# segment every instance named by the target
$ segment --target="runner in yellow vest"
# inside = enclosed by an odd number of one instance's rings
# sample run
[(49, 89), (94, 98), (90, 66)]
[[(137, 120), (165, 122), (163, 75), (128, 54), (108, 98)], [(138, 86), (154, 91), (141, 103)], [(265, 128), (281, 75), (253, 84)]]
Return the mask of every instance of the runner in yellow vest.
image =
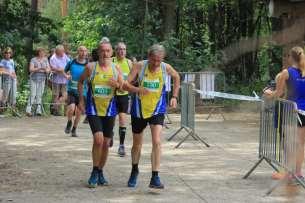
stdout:
[[(126, 132), (126, 114), (128, 113), (129, 101), (129, 95), (128, 91), (121, 90), (117, 90), (116, 93), (116, 103), (119, 115), (119, 134), (120, 144), (118, 149), (118, 153), (121, 157), (125, 156), (125, 149), (124, 144)], [(115, 46), (115, 51), (116, 57), (113, 57), (113, 62), (120, 67), (123, 77), (124, 80), (126, 80), (132, 66), (132, 64), (131, 60), (127, 59), (126, 56), (126, 47), (125, 43), (121, 42), (120, 42)]]
[[(142, 61), (138, 63), (135, 63), (128, 77), (127, 82), (124, 83), (124, 89), (128, 90), (128, 91), (137, 93), (136, 98), (132, 101), (131, 118), (133, 137), (133, 144), (131, 152), (132, 156), (132, 169), (130, 177), (128, 181), (128, 187), (135, 187), (137, 182), (137, 177), (139, 173), (138, 165), (140, 157), (143, 137), (143, 131), (149, 123), (152, 137), (152, 151), (151, 155), (152, 171), (152, 175), (149, 187), (154, 188), (163, 189), (164, 187), (160, 180), (158, 173), (160, 167), (161, 145), (161, 133), (167, 106), (166, 102), (165, 81), (167, 74), (173, 78), (174, 84), (172, 97), (170, 101), (170, 106), (176, 109), (177, 103), (177, 98), (179, 93), (180, 81), (179, 75), (172, 66), (166, 63), (162, 62), (165, 56), (165, 50), (163, 46), (156, 44), (149, 48), (148, 53), (148, 60)], [(130, 83), (138, 78), (139, 87), (135, 87)]]
[[(94, 140), (92, 149), (93, 169), (90, 177), (88, 181), (89, 187), (95, 187), (98, 185), (107, 185), (108, 183), (103, 174), (103, 168), (106, 162), (108, 155), (108, 150), (110, 141), (113, 135), (113, 129), (115, 122), (115, 118), (117, 114), (115, 91), (123, 86), (123, 79), (119, 67), (112, 63), (112, 47), (109, 41), (104, 41), (99, 44), (98, 54), (100, 59), (96, 62), (89, 63), (78, 83), (78, 89), (79, 95), (83, 95), (83, 85), (84, 81), (88, 81), (88, 89), (86, 101), (86, 112)], [(79, 108), (84, 112), (84, 101), (83, 97), (80, 97)]]

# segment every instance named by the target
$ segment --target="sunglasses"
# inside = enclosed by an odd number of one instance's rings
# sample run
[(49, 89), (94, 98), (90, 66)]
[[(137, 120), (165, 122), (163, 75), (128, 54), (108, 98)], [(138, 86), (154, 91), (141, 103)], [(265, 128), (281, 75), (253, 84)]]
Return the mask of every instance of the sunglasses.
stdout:
[(4, 52), (4, 54), (11, 54), (11, 52)]

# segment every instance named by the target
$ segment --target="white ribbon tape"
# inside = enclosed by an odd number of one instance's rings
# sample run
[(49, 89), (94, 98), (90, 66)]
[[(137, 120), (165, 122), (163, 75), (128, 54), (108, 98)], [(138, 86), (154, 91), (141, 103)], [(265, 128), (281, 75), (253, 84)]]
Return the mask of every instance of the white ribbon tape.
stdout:
[(248, 96), (242, 95), (232, 94), (219, 92), (211, 91), (203, 91), (196, 89), (195, 90), (196, 92), (202, 95), (213, 97), (218, 97), (222, 98), (238, 100), (249, 101), (262, 101), (256, 94), (255, 92), (255, 97)]

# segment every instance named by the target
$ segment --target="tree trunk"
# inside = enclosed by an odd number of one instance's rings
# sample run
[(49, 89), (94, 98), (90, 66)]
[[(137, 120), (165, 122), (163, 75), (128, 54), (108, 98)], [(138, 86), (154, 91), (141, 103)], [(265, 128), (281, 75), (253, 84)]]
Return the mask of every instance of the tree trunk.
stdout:
[(162, 6), (161, 7), (161, 14), (163, 21), (161, 31), (162, 29), (162, 34), (161, 36), (163, 40), (167, 38), (170, 34), (176, 31), (177, 24), (177, 20), (176, 3), (177, 3), (176, 0), (169, 0), (165, 1), (159, 0), (159, 2)]

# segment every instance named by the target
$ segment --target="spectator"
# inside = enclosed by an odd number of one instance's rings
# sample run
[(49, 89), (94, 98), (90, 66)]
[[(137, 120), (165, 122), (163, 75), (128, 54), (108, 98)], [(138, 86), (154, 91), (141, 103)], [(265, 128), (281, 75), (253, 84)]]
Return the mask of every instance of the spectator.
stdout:
[(57, 45), (55, 51), (55, 53), (51, 56), (50, 60), (50, 64), (52, 72), (53, 72), (52, 84), (53, 104), (54, 102), (53, 108), (51, 112), (54, 115), (60, 116), (59, 109), (59, 105), (64, 103), (66, 99), (67, 95), (66, 86), (68, 78), (69, 80), (69, 75), (65, 73), (64, 69), (67, 64), (70, 60), (66, 54), (63, 45)]
[(3, 85), (3, 103), (5, 104), (9, 103), (11, 106), (15, 107), (16, 103), (17, 83), (17, 76), (15, 70), (15, 63), (13, 59), (12, 58), (12, 53), (13, 55), (12, 48), (9, 47), (5, 48), (3, 53), (4, 57), (1, 61), (0, 63), (0, 67), (2, 67), (3, 77), (2, 75)]
[(45, 83), (47, 77), (47, 73), (51, 72), (50, 71), (50, 68), (48, 60), (45, 55), (45, 52), (43, 48), (37, 48), (36, 55), (37, 56), (31, 59), (29, 68), (30, 74), (30, 95), (28, 101), (27, 107), (26, 108), (26, 112), (28, 116), (32, 116), (32, 106), (33, 104), (37, 104), (36, 113), (36, 115), (41, 115), (42, 111), (42, 96), (44, 91)]

